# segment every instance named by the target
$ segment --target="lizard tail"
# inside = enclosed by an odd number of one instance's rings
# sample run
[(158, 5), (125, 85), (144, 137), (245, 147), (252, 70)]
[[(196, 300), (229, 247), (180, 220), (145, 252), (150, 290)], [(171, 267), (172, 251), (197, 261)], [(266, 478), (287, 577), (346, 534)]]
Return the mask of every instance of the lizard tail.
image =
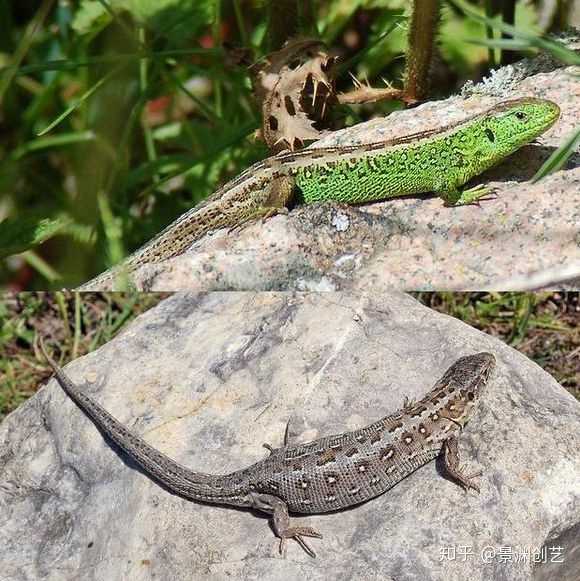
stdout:
[[(218, 503), (226, 502), (223, 491), (231, 487), (231, 480), (233, 475), (212, 475), (193, 471), (176, 462), (152, 447), (122, 424), (91, 398), (80, 390), (49, 355), (40, 337), (40, 348), (46, 360), (52, 369), (58, 382), (67, 395), (86, 413), (100, 431), (133, 459), (142, 468), (159, 483), (172, 492), (189, 499)], [(232, 499), (228, 497), (227, 502), (233, 504)], [(234, 502), (236, 497), (233, 490), (232, 492)]]
[[(114, 286), (119, 286), (119, 281), (126, 286), (130, 284), (131, 273), (143, 265), (163, 261), (183, 253), (196, 241), (201, 238), (209, 231), (233, 225), (226, 214), (220, 213), (214, 206), (202, 203), (183, 214), (143, 246), (135, 251), (121, 262), (78, 287), (77, 291), (109, 291), (116, 290)], [(127, 277), (124, 282), (122, 276)]]

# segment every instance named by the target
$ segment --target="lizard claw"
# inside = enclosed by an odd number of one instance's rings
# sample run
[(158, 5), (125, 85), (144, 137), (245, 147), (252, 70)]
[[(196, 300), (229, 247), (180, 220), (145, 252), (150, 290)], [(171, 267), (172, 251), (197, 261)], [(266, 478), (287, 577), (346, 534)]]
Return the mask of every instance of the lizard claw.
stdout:
[(460, 467), (457, 475), (460, 483), (463, 488), (467, 492), (471, 489), (475, 490), (479, 495), (480, 491), (480, 486), (473, 481), (476, 478), (480, 477), (483, 473), (481, 469), (471, 473), (469, 475), (465, 474), (465, 467)]
[(478, 199), (476, 203), (479, 207), (481, 207), (480, 202), (488, 201), (492, 201), (493, 200), (498, 199), (499, 195), (495, 189), (489, 191), (486, 195)]
[(247, 216), (238, 223), (232, 226), (228, 230), (228, 234), (239, 233), (251, 224), (258, 221), (263, 224), (267, 219), (279, 214), (288, 214), (290, 210), (286, 207), (263, 207), (255, 210), (251, 215)]
[(306, 553), (312, 558), (316, 558), (316, 554), (314, 551), (306, 542), (302, 537), (323, 538), (319, 532), (310, 527), (293, 527), (286, 530), (280, 540), (279, 550), (281, 555), (285, 556), (286, 552), (286, 540), (289, 538), (296, 540)]
[(285, 215), (289, 214), (289, 208), (285, 207), (270, 207), (261, 217), (261, 223), (264, 223), (267, 219), (280, 214)]
[(409, 413), (415, 405), (416, 404), (415, 400), (409, 397), (410, 396), (405, 396), (403, 404), (403, 412), (405, 413)]
[(267, 449), (270, 453), (270, 455), (274, 453), (275, 450), (270, 444), (266, 443), (262, 443), (263, 447)]

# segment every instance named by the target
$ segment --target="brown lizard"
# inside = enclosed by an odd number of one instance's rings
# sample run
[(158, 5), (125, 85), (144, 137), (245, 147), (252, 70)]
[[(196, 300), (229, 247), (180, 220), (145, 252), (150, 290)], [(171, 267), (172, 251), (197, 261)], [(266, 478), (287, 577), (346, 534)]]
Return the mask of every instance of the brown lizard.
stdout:
[(273, 528), (280, 541), (281, 554), (287, 538), (295, 539), (311, 557), (316, 555), (302, 537), (323, 538), (315, 529), (305, 526), (291, 526), (289, 513), (326, 513), (358, 504), (380, 495), (442, 452), (446, 472), (466, 489), (480, 490), (472, 480), (477, 474), (467, 475), (459, 462), (458, 435), (470, 417), (495, 364), (494, 355), (484, 352), (460, 358), (447, 371), (422, 400), (415, 402), (407, 401), (402, 409), (355, 431), (324, 437), (310, 442), (273, 449), (268, 457), (246, 468), (224, 475), (215, 475), (197, 472), (179, 464), (155, 449), (124, 426), (76, 386), (48, 354), (41, 340), (40, 346), (60, 385), (101, 431), (139, 464), (151, 477), (170, 491), (189, 500), (251, 508), (271, 514)]

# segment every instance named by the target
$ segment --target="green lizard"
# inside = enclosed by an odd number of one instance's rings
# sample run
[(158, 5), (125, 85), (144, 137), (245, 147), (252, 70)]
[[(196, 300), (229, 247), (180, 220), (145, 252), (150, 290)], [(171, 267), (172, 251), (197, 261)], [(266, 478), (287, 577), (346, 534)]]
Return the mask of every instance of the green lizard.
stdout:
[(305, 149), (298, 152), (283, 152), (253, 165), (201, 203), (181, 216), (148, 243), (131, 255), (121, 264), (83, 285), (80, 290), (106, 290), (112, 286), (121, 271), (129, 272), (144, 264), (159, 262), (182, 253), (194, 242), (213, 230), (239, 227), (252, 220), (271, 216), (285, 210), (293, 198), (306, 204), (329, 200), (354, 204), (434, 191), (450, 206), (474, 204), (489, 192), (483, 185), (461, 190), (465, 183), (502, 160), (543, 133), (555, 123), (560, 113), (559, 107), (551, 101), (529, 97), (503, 102), (482, 113), (446, 127), (370, 144)]

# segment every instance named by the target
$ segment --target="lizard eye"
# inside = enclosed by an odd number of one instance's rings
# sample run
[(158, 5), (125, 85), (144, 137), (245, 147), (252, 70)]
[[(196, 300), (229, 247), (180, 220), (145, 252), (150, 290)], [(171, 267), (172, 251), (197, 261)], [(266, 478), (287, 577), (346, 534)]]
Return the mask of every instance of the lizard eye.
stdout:
[(488, 128), (485, 129), (485, 134), (489, 141), (493, 143), (495, 140), (495, 136), (492, 130)]
[(517, 119), (520, 120), (524, 120), (526, 119), (526, 115), (525, 113), (521, 111), (517, 111), (515, 114)]

